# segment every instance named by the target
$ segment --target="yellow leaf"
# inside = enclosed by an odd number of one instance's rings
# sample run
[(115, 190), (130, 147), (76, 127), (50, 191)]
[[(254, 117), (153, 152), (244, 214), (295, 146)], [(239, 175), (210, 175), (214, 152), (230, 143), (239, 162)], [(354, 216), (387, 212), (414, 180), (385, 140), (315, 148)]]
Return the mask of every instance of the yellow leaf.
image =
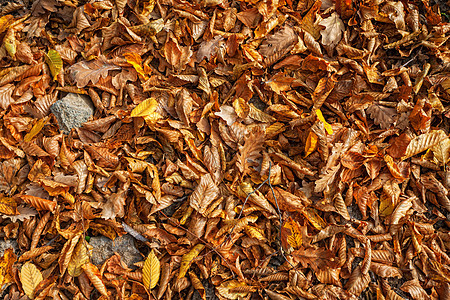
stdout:
[[(64, 274), (65, 270), (66, 270), (71, 259), (76, 246), (81, 237), (81, 233), (77, 233), (71, 237), (64, 245), (60, 252), (60, 255), (58, 261), (60, 268), (60, 274)], [(59, 231), (61, 230), (58, 230), (61, 235), (65, 236)]]
[(148, 80), (149, 77), (147, 75), (144, 70), (142, 66), (142, 59), (140, 55), (136, 53), (125, 53), (124, 56), (129, 64), (131, 64), (139, 75), (145, 80)]
[(108, 298), (108, 294), (105, 286), (101, 278), (101, 276), (100, 272), (96, 266), (89, 262), (89, 263), (86, 264), (82, 266), (82, 268), (85, 273), (94, 286), (100, 293), (102, 295)]
[(146, 260), (145, 259), (144, 266), (142, 272), (142, 276), (143, 282), (145, 287), (149, 288), (150, 290), (154, 288), (157, 284), (159, 280), (160, 276), (160, 263), (154, 252), (154, 250), (152, 250), (149, 254)]
[(316, 114), (319, 120), (324, 124), (325, 129), (329, 135), (333, 134), (333, 130), (330, 124), (326, 122), (320, 109), (317, 109), (316, 112)]
[(305, 145), (305, 149), (306, 155), (305, 153), (305, 158), (311, 154), (317, 148), (318, 136), (314, 132), (310, 131)]
[(69, 274), (73, 277), (77, 277), (82, 274), (83, 271), (82, 266), (89, 262), (90, 260), (89, 253), (92, 253), (93, 249), (93, 247), (88, 244), (88, 243), (83, 240), (85, 239), (80, 239), (77, 245), (74, 250), (71, 258), (68, 265), (67, 270)]
[(16, 43), (15, 34), (12, 28), (9, 28), (5, 35), (4, 40), (4, 46), (11, 58), (14, 58), (17, 48), (16, 47)]
[(380, 198), (379, 211), (379, 215), (383, 217), (387, 217), (387, 216), (391, 215), (394, 209), (394, 204), (391, 197), (388, 196), (384, 193), (383, 193)]
[(56, 80), (57, 75), (61, 72), (63, 66), (63, 62), (60, 55), (57, 50), (50, 49), (48, 53), (48, 54), (45, 55), (45, 61), (49, 67), (49, 68), (54, 80)]
[(8, 283), (13, 282), (12, 266), (16, 260), (16, 256), (12, 248), (8, 248), (4, 253), (3, 257), (0, 258), (0, 288), (4, 286), (4, 285)]
[(22, 267), (20, 274), (20, 278), (22, 285), (22, 287), (25, 293), (29, 298), (33, 299), (34, 297), (34, 290), (43, 279), (43, 277), (41, 273), (33, 263), (27, 262)]
[(265, 240), (264, 233), (265, 232), (261, 229), (253, 226), (248, 225), (244, 227), (245, 232), (250, 236), (250, 237), (255, 238), (259, 240)]
[(5, 15), (0, 18), (0, 33), (2, 33), (13, 23), (14, 17), (11, 15)]
[(18, 215), (19, 213), (17, 210), (17, 203), (13, 198), (0, 196), (0, 213), (7, 215)]
[(282, 226), (290, 230), (291, 234), (287, 236), (287, 243), (295, 249), (301, 248), (299, 247), (302, 246), (302, 230), (300, 226), (297, 221), (296, 221), (291, 218), (289, 218), (289, 220)]
[(438, 162), (439, 165), (444, 166), (449, 162), (450, 156), (450, 139), (446, 138), (440, 142), (430, 148), (434, 155), (434, 159)]
[(315, 228), (319, 230), (323, 230), (327, 225), (325, 221), (318, 215), (315, 209), (311, 208), (306, 208), (303, 212), (303, 214), (305, 217)]
[(142, 15), (146, 17), (148, 17), (152, 12), (156, 4), (156, 0), (148, 0), (150, 1), (145, 1), (143, 4), (143, 10), (141, 14)]
[(34, 125), (30, 131), (25, 135), (24, 140), (26, 142), (30, 142), (42, 129), (48, 121), (49, 119), (49, 117), (45, 117), (45, 118), (38, 120)]
[(236, 114), (241, 118), (246, 118), (248, 115), (250, 110), (249, 106), (246, 101), (242, 98), (238, 98), (234, 100), (232, 105), (235, 110)]
[(133, 117), (145, 117), (150, 115), (154, 113), (156, 110), (158, 106), (158, 102), (153, 98), (148, 98), (142, 102), (137, 106), (133, 109), (130, 116)]
[(186, 274), (189, 268), (193, 261), (205, 247), (206, 246), (202, 244), (198, 244), (194, 247), (187, 253), (182, 257), (178, 278), (183, 278)]

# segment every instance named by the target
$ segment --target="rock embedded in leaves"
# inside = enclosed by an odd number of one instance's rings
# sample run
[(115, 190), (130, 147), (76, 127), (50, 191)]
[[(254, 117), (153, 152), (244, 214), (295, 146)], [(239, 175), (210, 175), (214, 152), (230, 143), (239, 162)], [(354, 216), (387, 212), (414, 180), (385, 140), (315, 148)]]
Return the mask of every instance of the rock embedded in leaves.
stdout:
[(96, 266), (101, 265), (116, 252), (121, 256), (121, 258), (126, 265), (131, 268), (135, 262), (144, 260), (134, 243), (134, 240), (132, 236), (127, 234), (120, 237), (118, 237), (113, 241), (105, 236), (91, 237), (89, 243), (93, 248), (91, 260)]
[(3, 240), (4, 239), (0, 240), (0, 256), (3, 256), (6, 250), (12, 248), (14, 252), (17, 252), (19, 248), (18, 245), (17, 241), (15, 239)]
[(93, 116), (95, 109), (90, 99), (83, 95), (73, 93), (69, 93), (64, 97), (53, 104), (50, 109), (55, 116), (58, 122), (59, 127), (64, 133), (68, 133), (74, 128), (79, 128)]

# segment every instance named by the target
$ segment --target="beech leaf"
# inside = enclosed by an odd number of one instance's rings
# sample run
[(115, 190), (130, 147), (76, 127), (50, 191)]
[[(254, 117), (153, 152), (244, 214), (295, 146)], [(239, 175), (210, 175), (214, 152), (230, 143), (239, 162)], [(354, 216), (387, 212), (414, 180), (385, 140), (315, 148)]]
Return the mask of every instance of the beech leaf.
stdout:
[(322, 43), (327, 46), (335, 47), (338, 44), (342, 37), (342, 33), (346, 30), (344, 24), (337, 13), (333, 12), (328, 18), (326, 18), (319, 22), (319, 25), (326, 27), (322, 31), (321, 29), (320, 33), (322, 37)]
[(160, 263), (154, 252), (154, 250), (151, 250), (147, 258), (144, 263), (144, 266), (142, 271), (143, 277), (143, 282), (145, 286), (151, 290), (152, 289), (156, 286), (159, 280), (160, 276)]

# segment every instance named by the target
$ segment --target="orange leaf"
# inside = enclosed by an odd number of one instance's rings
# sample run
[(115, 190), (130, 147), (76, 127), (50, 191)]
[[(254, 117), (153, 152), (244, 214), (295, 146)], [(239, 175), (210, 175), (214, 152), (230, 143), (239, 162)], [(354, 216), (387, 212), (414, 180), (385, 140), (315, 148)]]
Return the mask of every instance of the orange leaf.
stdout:
[(100, 272), (96, 266), (91, 263), (87, 263), (82, 266), (82, 268), (85, 273), (91, 282), (94, 286), (100, 293), (102, 295), (108, 298), (108, 294), (105, 285), (102, 280)]
[(0, 196), (0, 213), (7, 215), (18, 215), (19, 213), (17, 210), (17, 204), (15, 200), (13, 198)]

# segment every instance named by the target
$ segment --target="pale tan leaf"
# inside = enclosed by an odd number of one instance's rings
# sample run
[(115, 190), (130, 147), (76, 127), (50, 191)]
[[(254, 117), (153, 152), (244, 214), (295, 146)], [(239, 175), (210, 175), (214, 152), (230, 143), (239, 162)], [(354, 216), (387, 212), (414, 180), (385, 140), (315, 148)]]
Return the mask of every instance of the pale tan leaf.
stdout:
[(26, 295), (32, 299), (34, 298), (34, 293), (35, 289), (43, 279), (43, 277), (41, 273), (35, 265), (29, 262), (22, 266), (20, 274), (20, 278), (22, 285), (23, 290), (24, 290)]
[(82, 266), (90, 262), (90, 254), (92, 254), (93, 249), (94, 248), (87, 243), (87, 242), (82, 239), (80, 239), (77, 245), (74, 250), (70, 260), (68, 264), (67, 269), (68, 273), (73, 277), (77, 277), (81, 275), (83, 271)]
[(392, 229), (392, 225), (400, 224), (399, 223), (400, 219), (406, 215), (408, 211), (412, 206), (412, 198), (408, 198), (406, 199), (405, 199), (399, 203), (393, 212), (391, 218), (391, 231)]
[(59, 265), (61, 274), (65, 274), (64, 273), (68, 266), (73, 254), (75, 248), (78, 243), (79, 239), (80, 241), (81, 234), (76, 234), (66, 242), (61, 251), (61, 253), (58, 260)]
[(331, 186), (336, 178), (336, 176), (340, 169), (341, 165), (339, 164), (327, 170), (325, 174), (321, 175), (321, 178), (315, 181), (315, 189), (314, 187), (315, 192), (321, 192), (325, 190), (330, 186)]
[(341, 194), (342, 193), (339, 193), (335, 195), (334, 200), (334, 206), (336, 209), (336, 210), (344, 219), (349, 220), (350, 220), (350, 216), (348, 211), (347, 206)]
[(431, 299), (421, 285), (419, 280), (418, 279), (414, 279), (406, 282), (400, 287), (401, 290), (405, 292), (409, 293), (414, 300), (426, 300)]
[(118, 66), (110, 63), (101, 55), (98, 59), (90, 61), (82, 61), (75, 64), (68, 68), (68, 72), (70, 73), (72, 79), (76, 84), (78, 88), (85, 87), (90, 81), (92, 84), (96, 84), (101, 78), (106, 78), (109, 71), (121, 69)]
[(356, 296), (359, 296), (368, 286), (371, 280), (369, 274), (362, 274), (360, 266), (357, 266), (353, 271), (348, 281), (345, 286), (346, 290)]
[(264, 141), (265, 133), (259, 130), (250, 133), (248, 137), (245, 141), (243, 146), (239, 146), (239, 153), (237, 157), (236, 165), (243, 176), (249, 172), (249, 168), (253, 165), (256, 160), (261, 156), (261, 152)]
[(273, 35), (271, 35), (264, 40), (259, 49), (258, 52), (267, 59), (269, 57), (281, 51), (285, 50), (289, 51), (289, 49), (292, 45), (296, 44), (298, 40), (298, 36), (292, 28), (288, 26), (284, 26), (281, 30), (276, 31)]
[(402, 273), (398, 268), (391, 266), (373, 262), (372, 263), (369, 269), (377, 275), (383, 278), (392, 277), (402, 278)]
[(217, 291), (220, 295), (226, 299), (230, 299), (235, 300), (245, 297), (248, 295), (248, 291), (246, 292), (233, 292), (232, 289), (249, 287), (243, 282), (239, 282), (239, 281), (234, 279), (234, 280), (225, 281), (220, 284), (220, 286), (216, 287)]
[(342, 34), (345, 29), (344, 24), (337, 13), (333, 12), (329, 17), (322, 20), (319, 25), (326, 27), (320, 33), (322, 37), (322, 44), (328, 46), (334, 47), (338, 44), (342, 37)]
[(210, 174), (204, 174), (201, 178), (199, 183), (197, 187), (190, 197), (190, 206), (202, 214), (206, 214), (205, 213), (209, 205), (216, 199), (219, 194), (219, 189), (216, 185), (212, 179)]
[(440, 130), (432, 130), (428, 132), (420, 135), (414, 138), (409, 144), (406, 150), (405, 154), (402, 158), (403, 160), (413, 156), (426, 150), (430, 148), (447, 138), (447, 136), (444, 131)]
[(0, 88), (0, 107), (4, 109), (5, 111), (9, 106), (10, 104), (14, 103), (14, 99), (12, 98), (12, 94), (14, 90), (15, 86), (12, 84), (7, 84), (1, 87)]

